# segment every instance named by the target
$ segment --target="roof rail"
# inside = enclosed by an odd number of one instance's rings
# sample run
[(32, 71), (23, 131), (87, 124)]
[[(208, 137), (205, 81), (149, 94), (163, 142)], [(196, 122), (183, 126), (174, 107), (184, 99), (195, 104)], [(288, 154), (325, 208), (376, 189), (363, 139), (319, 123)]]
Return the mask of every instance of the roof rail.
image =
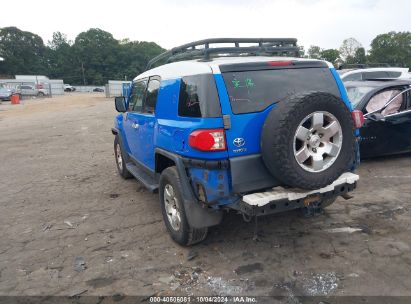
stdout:
[[(212, 53), (217, 57), (220, 55), (226, 56), (235, 54), (245, 56), (270, 55), (299, 57), (300, 53), (299, 47), (297, 45), (297, 39), (293, 38), (215, 38), (213, 39), (209, 39), (201, 40), (189, 43), (176, 47), (157, 56), (149, 61), (147, 65), (146, 70), (150, 69), (154, 64), (160, 61), (166, 61), (163, 63), (167, 63), (181, 60), (196, 59), (210, 60)], [(233, 44), (232, 47), (223, 46), (218, 46), (218, 44)], [(253, 46), (240, 46), (240, 43), (245, 44), (256, 44)], [(215, 47), (210, 47), (210, 45), (215, 45)]]

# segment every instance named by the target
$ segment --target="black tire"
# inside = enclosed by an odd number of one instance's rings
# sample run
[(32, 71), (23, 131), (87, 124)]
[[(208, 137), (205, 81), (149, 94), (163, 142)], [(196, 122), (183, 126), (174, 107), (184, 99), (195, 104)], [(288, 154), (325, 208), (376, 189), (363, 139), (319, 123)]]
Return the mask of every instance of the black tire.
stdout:
[[(114, 141), (114, 152), (116, 163), (117, 168), (119, 173), (124, 179), (128, 179), (134, 176), (127, 170), (126, 165), (128, 158), (125, 154), (124, 152), (118, 135), (116, 135)], [(119, 164), (118, 155), (118, 151), (120, 151), (120, 154), (122, 161), (121, 165)]]
[[(159, 193), (161, 208), (165, 225), (172, 239), (179, 244), (185, 246), (193, 245), (202, 241), (207, 237), (208, 228), (202, 228), (198, 229), (194, 228), (189, 225), (187, 220), (181, 193), (181, 189), (182, 187), (179, 175), (178, 174), (177, 168), (174, 166), (165, 169), (162, 173), (160, 178)], [(179, 211), (181, 220), (180, 221), (180, 225), (178, 231), (173, 228), (167, 215), (164, 194), (166, 185), (171, 185), (173, 189), (176, 199), (175, 201), (176, 207)]]
[(42, 92), (38, 92), (38, 95), (36, 96), (40, 97), (44, 97), (46, 95)]
[[(304, 94), (291, 96), (287, 101), (281, 102), (277, 108), (273, 108), (267, 117), (262, 130), (261, 145), (262, 155), (265, 165), (273, 176), (282, 183), (289, 186), (306, 189), (316, 189), (327, 186), (331, 183), (343, 173), (348, 171), (353, 164), (355, 157), (355, 127), (349, 110), (340, 98), (328, 93), (318, 92), (312, 92)], [(342, 141), (340, 150), (333, 163), (327, 168), (319, 172), (313, 172), (305, 170), (297, 161), (294, 155), (294, 138), (297, 129), (304, 118), (313, 113), (325, 111), (333, 115), (338, 121), (341, 127), (342, 133)]]

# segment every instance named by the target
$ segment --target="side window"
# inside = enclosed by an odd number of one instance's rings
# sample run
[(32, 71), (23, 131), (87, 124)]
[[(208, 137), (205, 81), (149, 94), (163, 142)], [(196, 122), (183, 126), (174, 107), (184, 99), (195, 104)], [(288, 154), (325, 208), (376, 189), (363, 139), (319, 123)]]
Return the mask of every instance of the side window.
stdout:
[(375, 79), (394, 78), (398, 78), (401, 74), (401, 72), (387, 71), (376, 71), (374, 72), (364, 72), (364, 80)]
[(371, 98), (366, 107), (366, 111), (369, 113), (379, 110), (385, 106), (391, 99), (397, 96), (381, 113), (383, 115), (387, 115), (397, 113), (400, 109), (403, 103), (404, 98), (403, 94), (396, 96), (402, 92), (399, 90), (389, 90), (382, 92), (375, 95)]
[(157, 77), (151, 77), (148, 84), (147, 89), (146, 95), (143, 112), (148, 113), (154, 113), (157, 101), (158, 94), (160, 87), (160, 79)]
[(387, 76), (390, 78), (397, 78), (401, 76), (401, 72), (389, 71), (387, 71)]
[(343, 81), (358, 81), (362, 80), (361, 73), (355, 73), (353, 74), (349, 75), (343, 79), (345, 80)]
[(146, 80), (142, 80), (142, 81), (135, 82), (132, 87), (131, 96), (130, 94), (129, 100), (128, 111), (133, 111), (138, 112), (142, 111), (144, 97), (146, 92), (147, 81)]
[(184, 77), (181, 79), (178, 110), (178, 115), (185, 117), (221, 117), (221, 109), (216, 86), (213, 76), (210, 74), (206, 74), (202, 75), (197, 75)]

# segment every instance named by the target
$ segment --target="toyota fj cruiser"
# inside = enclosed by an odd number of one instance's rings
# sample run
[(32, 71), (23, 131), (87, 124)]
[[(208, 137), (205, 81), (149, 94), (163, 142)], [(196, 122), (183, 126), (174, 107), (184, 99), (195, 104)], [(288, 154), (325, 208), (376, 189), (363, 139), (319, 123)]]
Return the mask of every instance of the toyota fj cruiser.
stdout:
[[(151, 60), (146, 71), (134, 79), (129, 96), (117, 97), (114, 102), (118, 112), (112, 132), (115, 136), (114, 149), (118, 171), (123, 178), (135, 177), (151, 191), (158, 191), (165, 224), (172, 238), (178, 243), (184, 245), (194, 244), (205, 239), (208, 227), (220, 224), (224, 210), (230, 209), (241, 213), (246, 218), (300, 208), (322, 208), (330, 204), (339, 196), (345, 196), (356, 187), (357, 175), (351, 173), (359, 164), (357, 135), (363, 121), (362, 112), (352, 110), (343, 85), (332, 65), (324, 61), (298, 58), (299, 52), (296, 39), (242, 39), (220, 38), (194, 42), (172, 49)], [(169, 62), (150, 69), (153, 64), (165, 62)]]

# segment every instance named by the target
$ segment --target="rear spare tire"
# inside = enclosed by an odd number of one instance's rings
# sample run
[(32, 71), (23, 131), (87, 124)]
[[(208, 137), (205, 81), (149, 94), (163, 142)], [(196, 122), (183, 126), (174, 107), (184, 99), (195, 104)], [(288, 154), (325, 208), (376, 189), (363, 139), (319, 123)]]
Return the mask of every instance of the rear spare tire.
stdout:
[(317, 92), (311, 92), (306, 94), (296, 95), (281, 103), (269, 113), (263, 126), (261, 141), (262, 156), (265, 164), (272, 175), (281, 182), (289, 186), (306, 189), (317, 189), (329, 185), (343, 173), (349, 170), (354, 162), (355, 150), (355, 127), (349, 110), (341, 99), (329, 93)]

